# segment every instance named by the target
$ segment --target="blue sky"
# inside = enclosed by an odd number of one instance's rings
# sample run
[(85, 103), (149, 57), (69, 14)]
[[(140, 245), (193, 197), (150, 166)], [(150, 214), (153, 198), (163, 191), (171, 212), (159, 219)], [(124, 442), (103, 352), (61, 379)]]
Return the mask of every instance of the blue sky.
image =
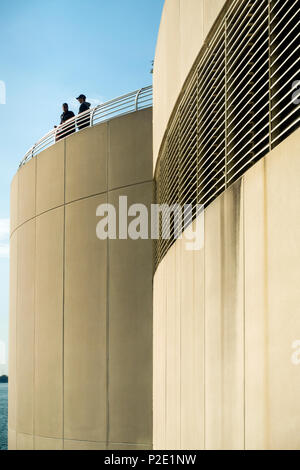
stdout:
[[(1, 28), (0, 33), (0, 55), (1, 59), (0, 80), (6, 84), (6, 104), (0, 104), (0, 159), (1, 163), (0, 184), (0, 341), (8, 343), (8, 292), (9, 284), (8, 231), (10, 182), (17, 169), (18, 164), (28, 149), (58, 122), (62, 103), (69, 102), (73, 111), (77, 113), (77, 104), (72, 106), (72, 100), (82, 92), (93, 104), (108, 100), (151, 83), (152, 79), (150, 72), (164, 0), (1, 0), (0, 5)], [(0, 374), (4, 371), (0, 364)]]

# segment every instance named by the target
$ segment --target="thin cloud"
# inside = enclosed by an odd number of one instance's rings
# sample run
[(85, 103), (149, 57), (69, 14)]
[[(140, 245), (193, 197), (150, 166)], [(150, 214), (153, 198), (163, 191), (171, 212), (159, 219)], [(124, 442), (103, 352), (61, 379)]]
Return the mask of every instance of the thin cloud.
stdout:
[(10, 224), (10, 220), (6, 218), (2, 218), (1, 220), (0, 218), (0, 258), (9, 258), (9, 240)]

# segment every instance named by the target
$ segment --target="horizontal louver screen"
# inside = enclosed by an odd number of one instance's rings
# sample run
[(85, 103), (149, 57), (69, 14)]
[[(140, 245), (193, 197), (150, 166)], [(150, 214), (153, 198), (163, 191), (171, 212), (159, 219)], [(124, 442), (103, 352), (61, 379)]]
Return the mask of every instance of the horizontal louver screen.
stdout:
[[(300, 27), (300, 0), (240, 0), (232, 3), (199, 60), (178, 105), (161, 149), (156, 170), (156, 203), (172, 205), (200, 204), (206, 207), (249, 168), (284, 139), (299, 126), (300, 108), (298, 95), (300, 75), (299, 65)], [(167, 229), (160, 221), (160, 238), (155, 244), (155, 267), (160, 262), (176, 239), (176, 221), (171, 219), (171, 238)], [(194, 209), (191, 218), (196, 216)]]

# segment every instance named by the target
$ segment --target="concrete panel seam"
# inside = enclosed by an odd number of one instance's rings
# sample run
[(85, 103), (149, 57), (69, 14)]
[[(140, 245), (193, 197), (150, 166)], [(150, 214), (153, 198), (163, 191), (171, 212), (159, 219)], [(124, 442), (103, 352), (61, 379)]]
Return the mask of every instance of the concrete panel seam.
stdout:
[(137, 186), (149, 183), (153, 183), (153, 179), (149, 179), (147, 180), (146, 180), (139, 182), (128, 185), (126, 185), (114, 188), (109, 190), (108, 193), (109, 194), (122, 189), (126, 189)]
[[(143, 443), (138, 443), (127, 442), (99, 441), (90, 440), (74, 439), (64, 438), (66, 439), (59, 438), (55, 438), (47, 435), (39, 434), (33, 435), (26, 433), (21, 432), (23, 433), (16, 433), (19, 435), (23, 435), (34, 438), (40, 438), (59, 441), (76, 442), (86, 442), (98, 444), (115, 445), (124, 445), (138, 447), (147, 447), (152, 446), (153, 442)], [(14, 431), (13, 428), (12, 431)]]
[(17, 435), (18, 436), (22, 435), (30, 437), (33, 437), (33, 435), (28, 433), (23, 432), (19, 432), (15, 431)]
[(64, 204), (59, 205), (42, 212), (30, 218), (19, 225), (12, 231), (10, 235), (10, 240), (16, 231), (27, 223), (41, 216), (59, 208), (63, 207), (64, 205), (67, 206), (77, 202), (95, 197), (102, 195), (109, 194), (113, 192), (117, 191), (121, 189), (126, 189), (140, 185), (149, 183), (153, 183), (153, 179), (149, 179), (151, 180), (146, 180), (141, 182), (135, 183), (117, 188), (115, 188), (109, 191), (106, 191), (91, 195), (73, 200), (68, 202)]
[[(70, 442), (84, 442), (99, 444), (114, 445), (124, 445), (138, 447), (147, 447), (152, 446), (152, 443), (139, 443), (139, 444), (128, 442), (118, 442), (108, 441), (110, 442), (102, 441), (85, 440), (79, 439), (81, 440), (75, 439), (70, 439), (66, 438), (65, 441)], [(46, 437), (44, 436), (36, 436), (39, 437)]]
[(149, 447), (153, 445), (153, 443), (152, 442), (148, 443), (138, 443), (140, 444), (125, 442), (115, 442), (111, 441), (107, 444), (110, 445), (124, 445), (138, 447)]

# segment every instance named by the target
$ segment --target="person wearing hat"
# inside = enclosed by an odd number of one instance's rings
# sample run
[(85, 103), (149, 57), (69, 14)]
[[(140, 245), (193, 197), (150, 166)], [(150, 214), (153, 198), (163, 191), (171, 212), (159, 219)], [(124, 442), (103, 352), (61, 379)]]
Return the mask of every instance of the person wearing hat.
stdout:
[[(79, 111), (78, 115), (79, 114), (83, 113), (89, 109), (90, 109), (91, 104), (87, 102), (86, 101), (86, 97), (83, 93), (76, 98), (79, 102), (80, 104)], [(85, 116), (82, 118), (78, 119), (78, 122), (77, 120), (79, 130), (89, 126), (90, 122), (90, 118), (89, 116)]]

